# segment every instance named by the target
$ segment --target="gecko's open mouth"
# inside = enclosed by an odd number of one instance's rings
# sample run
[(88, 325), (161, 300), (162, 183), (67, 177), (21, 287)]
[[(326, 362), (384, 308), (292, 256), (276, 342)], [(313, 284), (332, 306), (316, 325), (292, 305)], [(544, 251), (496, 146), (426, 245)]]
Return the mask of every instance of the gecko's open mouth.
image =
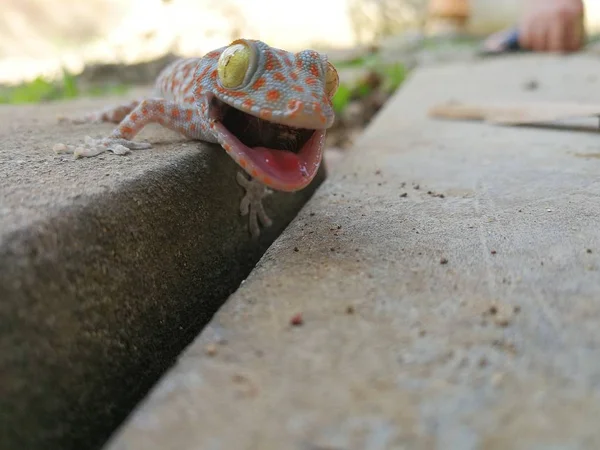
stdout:
[(300, 128), (296, 128), (271, 122), (252, 116), (234, 108), (228, 108), (222, 120), (224, 126), (240, 140), (245, 145), (250, 148), (261, 147), (265, 147), (277, 150), (287, 151), (298, 154), (303, 147), (313, 134), (315, 130)]
[(221, 119), (216, 122), (216, 128), (220, 143), (240, 165), (251, 175), (274, 189), (284, 191), (295, 191), (306, 187), (315, 176), (321, 162), (325, 137), (325, 130), (318, 130), (294, 127), (265, 120), (249, 114), (227, 105), (220, 104)]

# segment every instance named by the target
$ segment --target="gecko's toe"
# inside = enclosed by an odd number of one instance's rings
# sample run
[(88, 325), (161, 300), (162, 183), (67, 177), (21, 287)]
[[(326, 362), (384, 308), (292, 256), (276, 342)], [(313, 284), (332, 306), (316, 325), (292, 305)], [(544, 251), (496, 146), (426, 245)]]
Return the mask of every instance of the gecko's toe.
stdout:
[(240, 212), (242, 216), (248, 216), (249, 222), (249, 231), (253, 238), (258, 238), (260, 234), (260, 227), (259, 222), (265, 227), (270, 227), (272, 222), (265, 210), (262, 201), (265, 196), (271, 193), (270, 190), (256, 179), (248, 179), (242, 172), (238, 172), (236, 177), (239, 185), (245, 190), (245, 194), (240, 203)]

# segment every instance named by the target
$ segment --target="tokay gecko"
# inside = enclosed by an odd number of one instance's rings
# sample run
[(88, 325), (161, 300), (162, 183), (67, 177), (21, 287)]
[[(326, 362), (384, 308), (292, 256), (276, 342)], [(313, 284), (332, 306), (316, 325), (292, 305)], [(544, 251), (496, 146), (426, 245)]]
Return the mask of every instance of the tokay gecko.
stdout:
[(156, 123), (182, 134), (187, 138), (219, 144), (248, 175), (250, 179), (240, 171), (237, 175), (237, 181), (246, 191), (240, 206), (241, 215), (249, 215), (250, 233), (256, 237), (260, 234), (259, 220), (263, 226), (270, 226), (271, 222), (262, 205), (262, 199), (270, 189), (287, 192), (299, 191), (309, 185), (317, 173), (323, 157), (326, 131), (334, 122), (332, 98), (338, 87), (339, 81), (337, 71), (324, 54), (309, 50), (293, 53), (271, 47), (258, 40), (237, 39), (227, 46), (210, 52), (200, 58), (181, 59), (172, 63), (161, 72), (156, 81), (154, 97), (136, 101), (87, 115), (72, 122), (109, 122), (119, 124), (108, 137), (97, 139), (86, 137), (82, 145), (55, 144), (54, 151), (58, 153), (71, 153), (78, 157), (92, 157), (107, 151), (122, 155), (130, 151), (151, 148), (151, 143), (133, 141), (134, 137), (148, 124)]

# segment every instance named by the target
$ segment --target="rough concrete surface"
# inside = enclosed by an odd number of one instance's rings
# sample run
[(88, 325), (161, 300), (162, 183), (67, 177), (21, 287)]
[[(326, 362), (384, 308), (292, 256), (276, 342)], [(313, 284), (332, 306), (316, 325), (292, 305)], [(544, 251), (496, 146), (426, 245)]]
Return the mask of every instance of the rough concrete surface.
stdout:
[(272, 241), (285, 227), (323, 178), (324, 171), (310, 188), (295, 194), (272, 194), (264, 203), (275, 224), (253, 243), (247, 228), (248, 219), (239, 215), (239, 203), (243, 193), (235, 178), (237, 165), (217, 146), (188, 142), (155, 126), (144, 130), (140, 137), (156, 143), (155, 148), (134, 153), (123, 157), (107, 154), (95, 158), (75, 160), (70, 156), (56, 156), (52, 151), (53, 143), (80, 143), (85, 135), (102, 136), (111, 131), (111, 124), (78, 126), (57, 125), (58, 114), (74, 115), (104, 105), (105, 101), (81, 101), (73, 103), (26, 107), (2, 107), (0, 115), (0, 449), (97, 449), (226, 299), (236, 289)]
[[(429, 106), (452, 99), (467, 101), (533, 99), (600, 100), (599, 79), (600, 61), (584, 57), (525, 56), (417, 70), (283, 234), (272, 245), (253, 272), (112, 439), (106, 450), (211, 449), (309, 450), (386, 449), (600, 449), (600, 272), (600, 157), (599, 134), (527, 128), (502, 128), (479, 123), (433, 121), (425, 116)], [(530, 80), (538, 80), (538, 90), (531, 90)]]

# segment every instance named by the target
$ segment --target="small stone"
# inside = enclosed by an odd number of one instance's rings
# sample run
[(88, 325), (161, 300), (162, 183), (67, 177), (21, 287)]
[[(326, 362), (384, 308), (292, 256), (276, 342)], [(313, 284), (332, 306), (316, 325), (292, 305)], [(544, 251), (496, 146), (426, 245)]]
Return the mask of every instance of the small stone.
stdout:
[(304, 321), (303, 318), (302, 313), (297, 313), (297, 314), (293, 316), (290, 320), (290, 324), (293, 326), (299, 326), (303, 325)]
[(539, 86), (539, 82), (536, 80), (530, 80), (525, 83), (524, 84), (524, 89), (530, 91), (537, 90)]
[(216, 345), (213, 343), (209, 343), (204, 347), (204, 351), (207, 356), (214, 356), (218, 353), (218, 349)]
[(508, 326), (510, 323), (509, 319), (506, 317), (498, 317), (497, 319), (496, 317), (495, 323), (496, 325), (504, 328)]
[(440, 260), (440, 264), (444, 265), (448, 263), (449, 262), (447, 258), (443, 257)]

